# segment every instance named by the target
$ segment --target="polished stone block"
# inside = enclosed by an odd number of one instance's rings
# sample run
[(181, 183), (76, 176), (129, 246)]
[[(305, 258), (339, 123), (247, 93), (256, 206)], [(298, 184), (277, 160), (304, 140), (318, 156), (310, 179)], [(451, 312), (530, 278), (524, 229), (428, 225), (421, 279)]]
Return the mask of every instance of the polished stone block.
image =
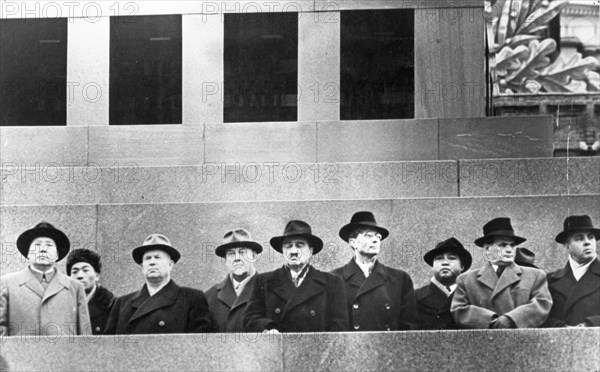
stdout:
[(317, 122), (317, 158), (319, 162), (356, 161), (366, 162), (387, 161), (432, 160), (438, 159), (438, 121), (434, 119), (416, 119), (413, 120), (346, 121), (324, 122)]
[(467, 160), (459, 160), (460, 176), (460, 196), (543, 195), (551, 194), (562, 195), (585, 194), (600, 194), (600, 157), (576, 157), (574, 158), (503, 159)]
[(439, 153), (440, 159), (480, 159), (503, 158), (530, 158), (553, 157), (553, 125), (551, 116), (527, 116), (525, 117), (508, 117), (440, 119), (439, 128)]
[(317, 159), (315, 142), (316, 134), (316, 127), (314, 123), (288, 122), (278, 122), (268, 123), (245, 123), (207, 124), (205, 132), (205, 162), (226, 163), (292, 162), (313, 162)]
[(339, 0), (335, 1), (327, 0), (315, 0), (315, 10), (320, 11), (345, 10), (364, 10), (387, 9), (424, 9), (447, 8), (482, 8), (482, 3), (476, 0), (387, 0)]

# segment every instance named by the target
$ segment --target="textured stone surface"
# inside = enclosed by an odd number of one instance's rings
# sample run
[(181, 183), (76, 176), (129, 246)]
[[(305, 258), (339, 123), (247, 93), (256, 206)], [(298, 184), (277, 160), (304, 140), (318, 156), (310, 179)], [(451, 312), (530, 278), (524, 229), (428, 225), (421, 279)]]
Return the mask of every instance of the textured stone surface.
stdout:
[[(68, 236), (72, 249), (85, 248), (96, 250), (96, 206), (26, 206), (12, 207), (2, 206), (0, 210), (0, 274), (4, 274), (22, 269), (26, 266), (26, 260), (17, 249), (16, 242), (19, 235), (42, 221), (49, 222)], [(57, 266), (64, 272), (65, 268), (65, 260), (61, 260)]]
[(67, 101), (67, 126), (91, 126), (95, 125), (104, 126), (108, 125), (109, 119), (109, 76), (110, 60), (109, 56), (110, 48), (110, 21), (108, 17), (95, 19), (93, 23), (87, 18), (69, 18), (67, 61), (67, 78), (69, 95)]
[(436, 119), (421, 119), (419, 120), (393, 120), (317, 122), (317, 153), (319, 162), (351, 161), (396, 161), (419, 160), (438, 160), (438, 123)]
[(80, 166), (87, 164), (87, 154), (88, 128), (82, 127), (0, 127), (0, 157), (3, 169), (14, 166), (19, 168), (19, 172), (25, 167), (36, 167), (38, 163), (40, 168), (57, 165), (63, 166), (67, 163)]
[(299, 200), (402, 198), (407, 197), (445, 197), (458, 195), (457, 166), (456, 161), (426, 162), (342, 163), (252, 163), (234, 164), (206, 163), (200, 166), (156, 167), (136, 166), (132, 164), (108, 167), (86, 167), (35, 169), (27, 171), (36, 172), (23, 180), (18, 172), (8, 172), (0, 185), (3, 189), (0, 199), (1, 205), (128, 203), (164, 203), (234, 201)]
[(206, 151), (205, 162), (249, 163), (256, 162), (310, 162), (316, 159), (316, 147), (315, 143), (316, 133), (315, 123), (283, 122), (275, 123), (233, 123), (206, 125), (205, 140)]
[(0, 353), (0, 371), (63, 371), (67, 370), (144, 371), (246, 370), (251, 371), (376, 371), (422, 370), (427, 371), (566, 371), (598, 370), (600, 366), (597, 351), (600, 346), (600, 328), (573, 328), (567, 329), (483, 330), (370, 333), (293, 334), (275, 335), (253, 334), (118, 336), (72, 337), (68, 338), (18, 337), (3, 338)]
[(184, 371), (255, 371), (260, 370), (271, 371), (282, 370), (281, 345), (281, 337), (260, 334), (184, 335), (113, 336), (67, 337), (18, 337), (2, 339), (2, 348), (0, 354), (0, 370), (5, 371)]
[(401, 1), (395, 0), (363, 0), (359, 1), (353, 0), (339, 0), (335, 1), (323, 0), (315, 0), (315, 8), (317, 11), (322, 10), (356, 10), (379, 9), (404, 9), (409, 8), (420, 9), (443, 8), (482, 8), (482, 3), (476, 0), (405, 0)]
[(135, 166), (152, 165), (188, 165), (201, 164), (203, 160), (203, 126), (165, 125), (145, 125), (141, 126), (89, 127), (89, 165), (96, 165), (117, 166), (123, 167), (129, 165)]
[(535, 195), (554, 194), (561, 195), (584, 194), (600, 194), (600, 157), (578, 157), (574, 158), (510, 159), (459, 160), (460, 176), (460, 196), (515, 195)]
[[(536, 253), (536, 264), (547, 272), (563, 267), (566, 261), (566, 252), (562, 246), (554, 242), (554, 237), (561, 231), (564, 218), (569, 214), (589, 214), (597, 226), (600, 222), (600, 195), (574, 196), (568, 198), (555, 196), (482, 198), (427, 198), (405, 199), (255, 202), (101, 205), (97, 206), (97, 221), (95, 226), (91, 206), (56, 207), (2, 207), (2, 232), (7, 238), (2, 241), (14, 242), (23, 228), (38, 222), (30, 216), (60, 216), (70, 234), (82, 234), (72, 240), (85, 239), (102, 254), (104, 264), (102, 282), (117, 294), (121, 295), (138, 289), (143, 282), (139, 267), (133, 263), (130, 252), (152, 233), (164, 233), (182, 253), (182, 259), (174, 269), (173, 279), (180, 284), (206, 290), (225, 276), (224, 260), (213, 254), (226, 231), (236, 227), (245, 227), (264, 248), (263, 254), (256, 262), (257, 269), (262, 272), (272, 270), (283, 264), (282, 256), (269, 247), (269, 239), (282, 233), (286, 223), (292, 219), (305, 220), (313, 226), (313, 232), (325, 241), (325, 249), (315, 257), (313, 262), (317, 268), (328, 271), (345, 264), (351, 257), (350, 247), (338, 237), (339, 229), (350, 220), (351, 214), (361, 210), (373, 210), (379, 223), (391, 230), (390, 236), (382, 244), (381, 262), (408, 271), (416, 287), (426, 284), (431, 274), (430, 268), (421, 258), (440, 241), (453, 236), (460, 240), (473, 255), (473, 269), (484, 264), (483, 252), (471, 242), (482, 235), (482, 225), (494, 217), (506, 216), (511, 218), (516, 232), (529, 240), (522, 245)], [(8, 267), (3, 262), (2, 269), (13, 271), (21, 268), (13, 263)]]
[(553, 157), (553, 125), (551, 116), (528, 116), (522, 117), (467, 118), (453, 119), (440, 119), (439, 128), (439, 159), (477, 159), (500, 158), (530, 158)]
[(591, 329), (515, 330), (439, 331), (379, 333), (362, 333), (295, 335), (283, 335), (283, 359), (286, 370), (293, 371), (489, 371), (530, 371), (534, 370), (563, 371), (597, 370), (600, 366), (598, 355), (600, 328)]

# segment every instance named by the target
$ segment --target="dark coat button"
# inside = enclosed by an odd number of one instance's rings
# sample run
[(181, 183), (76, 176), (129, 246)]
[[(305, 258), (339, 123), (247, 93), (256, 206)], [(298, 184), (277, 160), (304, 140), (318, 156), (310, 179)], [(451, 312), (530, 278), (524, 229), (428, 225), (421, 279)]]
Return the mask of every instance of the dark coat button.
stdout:
[(313, 310), (311, 310), (310, 313), (311, 316), (315, 316), (316, 314), (317, 313)]
[(385, 305), (385, 309), (388, 310), (390, 310), (390, 305), (386, 303)]
[(354, 329), (357, 330), (361, 327), (358, 325), (354, 325)]
[(358, 309), (359, 308), (359, 304), (355, 303), (354, 305), (353, 303), (353, 309)]
[(161, 322), (160, 320), (158, 324), (160, 327), (164, 327), (165, 326), (165, 322), (161, 320)]
[(95, 331), (98, 332), (100, 332), (100, 328), (98, 325), (96, 328), (95, 326)]
[(281, 309), (279, 308), (277, 308), (274, 310), (276, 314), (279, 314), (281, 311)]

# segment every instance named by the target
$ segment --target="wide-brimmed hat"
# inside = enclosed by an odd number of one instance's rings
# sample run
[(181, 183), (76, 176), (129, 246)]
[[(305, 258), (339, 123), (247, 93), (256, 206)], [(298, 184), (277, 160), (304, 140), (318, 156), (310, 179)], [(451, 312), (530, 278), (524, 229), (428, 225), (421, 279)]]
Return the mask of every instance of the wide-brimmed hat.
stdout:
[(134, 260), (138, 265), (142, 264), (143, 255), (148, 251), (153, 250), (161, 250), (169, 254), (172, 259), (176, 264), (181, 257), (181, 254), (172, 246), (168, 238), (161, 234), (150, 234), (144, 241), (142, 245), (137, 247), (132, 250), (132, 256)]
[(436, 244), (435, 248), (427, 252), (423, 257), (426, 263), (433, 267), (433, 262), (436, 255), (448, 252), (456, 253), (459, 257), (464, 268), (464, 271), (466, 271), (471, 267), (472, 261), (472, 257), (469, 251), (464, 248), (460, 241), (453, 237), (443, 241)]
[(303, 221), (297, 220), (292, 220), (285, 226), (284, 232), (282, 236), (277, 236), (270, 239), (270, 243), (273, 248), (274, 249), (282, 254), (282, 243), (285, 238), (297, 237), (301, 237), (306, 238), (312, 248), (313, 246), (313, 255), (314, 255), (321, 251), (323, 247), (323, 241), (318, 237), (312, 234), (311, 228), (309, 224)]
[(55, 242), (57, 250), (57, 261), (61, 260), (68, 254), (70, 247), (70, 242), (67, 236), (62, 232), (49, 223), (45, 222), (40, 222), (35, 227), (24, 232), (17, 238), (17, 247), (19, 251), (24, 257), (28, 257), (30, 245), (36, 238), (43, 237), (51, 238)]
[(600, 240), (600, 229), (594, 228), (591, 218), (587, 215), (574, 215), (572, 216), (568, 216), (564, 221), (563, 227), (563, 231), (556, 236), (555, 241), (559, 243), (564, 244), (567, 242), (570, 235), (579, 232), (585, 231), (593, 233), (595, 235), (596, 239)]
[(389, 231), (385, 228), (379, 225), (378, 225), (372, 212), (366, 211), (360, 211), (353, 215), (349, 224), (347, 224), (340, 229), (339, 234), (340, 238), (347, 242), (349, 241), (349, 235), (355, 230), (359, 228), (365, 228), (370, 229), (376, 231), (381, 234), (382, 238), (380, 239), (383, 240), (389, 235)]
[(246, 230), (242, 228), (239, 228), (226, 232), (222, 241), (222, 244), (216, 248), (215, 253), (221, 257), (225, 257), (227, 250), (233, 248), (244, 247), (249, 248), (256, 252), (257, 254), (261, 253), (263, 249), (261, 244), (252, 240), (250, 233)]
[(538, 268), (538, 267), (534, 265), (535, 258), (535, 254), (533, 252), (526, 248), (521, 248), (521, 247), (516, 249), (515, 257), (514, 261), (517, 265), (522, 266), (530, 267), (534, 268)]
[(483, 232), (484, 236), (479, 238), (475, 240), (475, 244), (480, 247), (484, 247), (484, 244), (492, 240), (497, 237), (505, 237), (514, 239), (516, 245), (520, 244), (526, 241), (526, 239), (522, 237), (515, 235), (513, 227), (512, 227), (510, 218), (500, 217), (501, 218), (496, 218), (490, 221), (483, 226)]

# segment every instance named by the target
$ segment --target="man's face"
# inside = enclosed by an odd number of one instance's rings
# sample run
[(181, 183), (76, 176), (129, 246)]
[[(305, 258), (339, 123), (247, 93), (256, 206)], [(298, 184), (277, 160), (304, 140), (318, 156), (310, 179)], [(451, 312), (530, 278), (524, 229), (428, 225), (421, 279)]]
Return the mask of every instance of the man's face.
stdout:
[(309, 263), (312, 256), (313, 248), (309, 246), (308, 240), (301, 238), (287, 238), (283, 240), (282, 248), (282, 252), (287, 265), (294, 269), (302, 267)]
[(596, 238), (594, 234), (590, 232), (579, 232), (569, 236), (569, 239), (566, 245), (567, 250), (571, 256), (577, 263), (581, 264), (585, 264), (589, 262), (594, 259), (597, 255), (596, 248), (597, 250), (597, 242)]
[(376, 231), (372, 230), (367, 230), (362, 233), (358, 234), (357, 238), (350, 238), (349, 243), (355, 252), (356, 253), (362, 256), (372, 257), (378, 255), (380, 252), (381, 238), (382, 238), (381, 234)]
[(457, 253), (451, 252), (445, 252), (435, 256), (433, 260), (433, 274), (436, 279), (441, 283), (446, 285), (450, 285), (454, 284), (458, 275), (463, 272), (464, 268), (459, 257)]
[(516, 245), (514, 239), (507, 237), (496, 237), (492, 243), (488, 243), (484, 245), (485, 253), (484, 251), (485, 258), (493, 264), (500, 265), (508, 265), (512, 262), (514, 262), (516, 251)]
[(235, 276), (244, 276), (250, 273), (256, 259), (256, 254), (254, 250), (248, 248), (242, 247), (237, 247), (228, 249), (225, 254), (225, 264), (229, 273), (233, 274)]
[(174, 263), (169, 254), (161, 250), (150, 250), (143, 255), (142, 264), (142, 272), (147, 281), (159, 282), (166, 278), (170, 278), (170, 274), (173, 267)]
[(28, 258), (31, 263), (41, 265), (51, 265), (56, 262), (58, 258), (58, 254), (56, 245), (53, 239), (45, 237), (39, 237), (32, 241), (29, 248)]
[(89, 263), (85, 262), (78, 262), (71, 267), (70, 276), (75, 279), (81, 282), (86, 290), (92, 290), (97, 283), (99, 279), (99, 274), (95, 270)]

